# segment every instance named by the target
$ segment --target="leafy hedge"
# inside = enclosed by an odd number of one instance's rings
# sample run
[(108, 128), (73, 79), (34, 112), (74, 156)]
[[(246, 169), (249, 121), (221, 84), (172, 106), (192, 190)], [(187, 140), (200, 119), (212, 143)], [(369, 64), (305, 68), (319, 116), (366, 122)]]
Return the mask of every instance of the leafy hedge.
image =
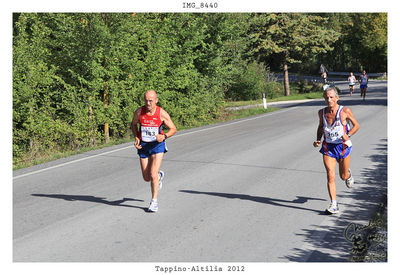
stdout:
[(246, 65), (246, 58), (242, 57), (246, 44), (239, 24), (245, 24), (247, 15), (215, 14), (129, 14), (125, 13), (111, 14), (89, 13), (47, 14), (23, 13), (14, 15), (13, 56), (13, 148), (14, 160), (23, 157), (34, 158), (36, 154), (50, 150), (70, 150), (105, 142), (105, 123), (109, 126), (111, 137), (122, 137), (128, 134), (133, 111), (142, 104), (143, 93), (150, 88), (158, 92), (161, 106), (168, 111), (178, 125), (191, 125), (215, 118), (235, 75), (240, 74)]

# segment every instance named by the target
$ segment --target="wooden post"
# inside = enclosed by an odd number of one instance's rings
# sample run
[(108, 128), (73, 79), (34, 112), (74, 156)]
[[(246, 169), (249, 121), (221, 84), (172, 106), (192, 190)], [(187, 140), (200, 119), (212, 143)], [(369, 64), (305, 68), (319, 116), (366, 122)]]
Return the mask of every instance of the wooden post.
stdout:
[[(105, 108), (107, 108), (109, 103), (108, 100), (108, 92), (107, 94), (108, 89), (107, 82), (105, 82), (104, 85), (104, 104)], [(108, 143), (110, 141), (109, 130), (109, 123), (107, 122), (105, 122), (104, 127), (105, 138), (105, 142)]]

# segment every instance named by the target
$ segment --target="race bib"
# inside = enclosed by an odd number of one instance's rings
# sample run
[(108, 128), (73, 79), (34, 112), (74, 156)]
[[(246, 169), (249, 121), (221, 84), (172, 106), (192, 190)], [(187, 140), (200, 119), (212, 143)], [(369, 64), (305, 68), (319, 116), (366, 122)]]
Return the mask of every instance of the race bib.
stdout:
[(332, 127), (325, 127), (325, 133), (327, 140), (328, 143), (335, 143), (340, 142), (343, 134), (343, 127), (341, 126), (339, 121), (336, 121)]
[(331, 132), (327, 132), (327, 137), (328, 141), (337, 141), (340, 137), (339, 138), (339, 133), (336, 131), (329, 131)]
[(141, 133), (142, 141), (147, 142), (152, 142), (156, 141), (156, 134), (157, 136), (159, 132), (159, 128), (157, 127), (149, 127), (141, 126)]

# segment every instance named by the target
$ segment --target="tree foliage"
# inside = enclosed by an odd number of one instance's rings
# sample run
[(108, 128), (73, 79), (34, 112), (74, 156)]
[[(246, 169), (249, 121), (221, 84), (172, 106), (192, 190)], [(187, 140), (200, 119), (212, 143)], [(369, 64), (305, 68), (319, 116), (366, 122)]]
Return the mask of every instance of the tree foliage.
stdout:
[(314, 62), (328, 64), (330, 71), (349, 71), (360, 72), (364, 69), (370, 72), (386, 72), (387, 68), (387, 14), (385, 13), (331, 13), (321, 15), (328, 19), (328, 24), (334, 29), (341, 34), (339, 38), (333, 45), (333, 50), (326, 53), (317, 55), (313, 60), (309, 60), (305, 62), (304, 66), (297, 69), (309, 70), (309, 65)]
[(334, 69), (363, 68), (386, 70), (387, 50), (387, 14), (309, 14), (189, 13), (14, 13), (13, 18), (13, 152), (15, 161), (22, 158), (33, 159), (41, 152), (71, 150), (103, 143), (112, 138), (120, 138), (130, 135), (129, 127), (133, 111), (143, 103), (143, 93), (149, 89), (157, 90), (160, 105), (169, 112), (177, 126), (195, 126), (218, 117), (224, 100), (243, 100), (259, 98), (262, 92), (271, 97), (279, 91), (270, 71), (279, 63), (282, 69), (286, 66), (302, 72), (309, 72), (321, 62)]
[(19, 157), (28, 151), (33, 158), (36, 153), (53, 149), (74, 149), (104, 142), (108, 136), (119, 137), (129, 134), (129, 124), (134, 110), (142, 104), (144, 91), (152, 88), (158, 92), (161, 106), (167, 110), (178, 125), (194, 125), (216, 117), (220, 106), (235, 74), (234, 69), (245, 66), (245, 60), (240, 58), (244, 51), (243, 30), (237, 25), (244, 20), (230, 14), (120, 14), (99, 13), (79, 14), (46, 14), (24, 13), (14, 15), (13, 58), (13, 155)]
[(281, 62), (284, 73), (284, 77), (285, 91), (286, 95), (290, 94), (288, 74), (288, 65), (294, 63), (300, 62), (309, 56), (321, 53), (325, 53), (333, 49), (331, 45), (338, 39), (339, 33), (329, 27), (326, 23), (326, 19), (320, 16), (308, 14), (296, 13), (273, 13), (271, 14), (257, 14), (253, 19), (253, 24), (252, 39), (255, 54), (262, 60), (265, 60), (265, 56), (275, 55)]

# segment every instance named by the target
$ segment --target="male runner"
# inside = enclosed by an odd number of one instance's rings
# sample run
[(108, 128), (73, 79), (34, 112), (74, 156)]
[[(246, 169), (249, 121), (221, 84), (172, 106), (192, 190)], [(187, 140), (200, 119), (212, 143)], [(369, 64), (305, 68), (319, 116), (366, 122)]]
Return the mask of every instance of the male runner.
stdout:
[[(151, 182), (152, 199), (148, 211), (151, 212), (158, 212), (158, 203), (157, 198), (159, 189), (162, 187), (162, 180), (165, 174), (160, 169), (164, 153), (167, 152), (165, 140), (175, 134), (177, 130), (168, 113), (160, 107), (156, 105), (158, 101), (157, 95), (154, 90), (148, 90), (144, 95), (145, 105), (137, 109), (134, 113), (131, 125), (132, 131), (135, 138), (134, 146), (138, 149), (143, 179), (148, 182)], [(165, 134), (163, 130), (163, 125), (166, 125), (170, 130)], [(136, 127), (139, 123), (140, 128)]]
[[(328, 187), (328, 191), (331, 201), (329, 207), (325, 210), (332, 214), (337, 214), (339, 210), (336, 198), (335, 171), (337, 161), (339, 164), (339, 172), (341, 179), (345, 181), (347, 187), (351, 188), (354, 182), (351, 172), (349, 168), (350, 164), (350, 155), (352, 148), (350, 137), (356, 133), (360, 127), (349, 108), (338, 105), (337, 101), (339, 98), (336, 88), (331, 87), (324, 91), (324, 96), (327, 107), (318, 111), (319, 119), (319, 124), (317, 130), (317, 140), (313, 142), (313, 146), (317, 147), (321, 145), (321, 139), (324, 135), (324, 140), (323, 145), (320, 151), (323, 155), (323, 162), (327, 172)], [(349, 131), (348, 120), (352, 123), (353, 126)]]
[(353, 74), (353, 72), (350, 72), (350, 76), (348, 78), (350, 93), (350, 95), (351, 97), (354, 90), (354, 86), (356, 83), (356, 78)]
[(363, 100), (365, 100), (366, 92), (368, 85), (367, 87), (368, 81), (368, 77), (365, 70), (363, 70), (363, 74), (361, 75), (360, 76), (359, 81), (360, 85), (361, 95), (363, 98)]

